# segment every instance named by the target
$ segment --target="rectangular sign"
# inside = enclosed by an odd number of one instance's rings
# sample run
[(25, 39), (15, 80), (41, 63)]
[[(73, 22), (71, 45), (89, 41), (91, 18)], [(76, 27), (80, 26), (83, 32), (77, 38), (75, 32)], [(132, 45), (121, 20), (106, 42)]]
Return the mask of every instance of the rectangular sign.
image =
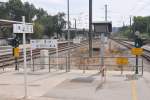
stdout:
[(128, 58), (122, 57), (120, 57), (116, 59), (116, 63), (119, 65), (127, 65), (128, 63)]
[(24, 27), (24, 24), (13, 24), (13, 33), (33, 33), (33, 25), (28, 25), (27, 23)]
[(141, 48), (132, 48), (131, 52), (132, 52), (133, 55), (142, 55), (143, 53), (143, 49)]
[(13, 56), (17, 58), (19, 57), (19, 55), (20, 49), (18, 48), (13, 48)]
[(58, 44), (57, 39), (39, 39), (35, 40), (31, 40), (30, 43), (32, 48), (57, 48), (58, 46)]

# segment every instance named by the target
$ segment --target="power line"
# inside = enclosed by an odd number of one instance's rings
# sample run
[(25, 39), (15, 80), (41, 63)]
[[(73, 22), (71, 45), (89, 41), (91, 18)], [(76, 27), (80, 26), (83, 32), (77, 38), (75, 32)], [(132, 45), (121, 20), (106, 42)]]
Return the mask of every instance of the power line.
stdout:
[(137, 0), (133, 7), (129, 10), (130, 13), (135, 10), (137, 5), (138, 5), (139, 1), (140, 1), (142, 0)]
[[(144, 3), (139, 9), (136, 9), (138, 10), (133, 13), (138, 13), (145, 9), (146, 6), (147, 8), (150, 3), (149, 1), (147, 1), (145, 2)], [(141, 0), (137, 0), (139, 1)], [(133, 11), (132, 10), (132, 12), (133, 12)]]
[(150, 2), (149, 2), (147, 3), (146, 3), (143, 7), (138, 10), (138, 12), (142, 11), (147, 7), (148, 7), (149, 4), (150, 6)]

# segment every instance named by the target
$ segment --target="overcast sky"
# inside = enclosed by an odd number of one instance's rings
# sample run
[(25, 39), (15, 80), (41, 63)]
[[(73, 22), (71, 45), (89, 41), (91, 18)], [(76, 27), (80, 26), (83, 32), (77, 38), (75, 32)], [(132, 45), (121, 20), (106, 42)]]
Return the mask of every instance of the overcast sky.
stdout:
[[(124, 21), (125, 24), (129, 24), (129, 17), (132, 16), (139, 16), (137, 15), (144, 16), (149, 16), (150, 14), (150, 0), (93, 0), (93, 21), (104, 21), (104, 17), (105, 13), (104, 5), (107, 4), (108, 6), (108, 20), (112, 21), (114, 27), (115, 26), (122, 26)], [(75, 18), (77, 19), (78, 27), (82, 28), (83, 27), (88, 27), (88, 1), (90, 0), (70, 0), (70, 18), (72, 21), (73, 24), (73, 19)], [(56, 14), (59, 12), (67, 12), (67, 0), (22, 0), (23, 2), (27, 1), (34, 4), (37, 8), (44, 8), (50, 14)], [(0, 0), (1, 1), (9, 1), (7, 0)]]

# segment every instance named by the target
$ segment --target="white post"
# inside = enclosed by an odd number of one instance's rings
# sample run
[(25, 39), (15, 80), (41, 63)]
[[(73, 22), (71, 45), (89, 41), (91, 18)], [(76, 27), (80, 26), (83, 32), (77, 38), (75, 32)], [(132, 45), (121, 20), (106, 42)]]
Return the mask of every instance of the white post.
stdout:
[(32, 50), (32, 45), (30, 48), (30, 53), (31, 59), (30, 60), (31, 64), (30, 62), (31, 68), (33, 68), (33, 72), (34, 71), (33, 64), (32, 66), (33, 62), (33, 58), (32, 53), (33, 55)]
[(101, 47), (100, 51), (101, 63), (101, 67), (104, 67), (104, 33), (101, 33), (101, 35), (100, 39), (101, 37), (100, 42), (101, 46), (100, 44)]
[[(24, 87), (25, 93), (24, 97), (26, 100), (27, 96), (27, 70), (26, 57), (26, 35), (24, 31), (23, 36), (23, 43), (24, 57)], [(22, 16), (22, 19), (24, 28), (25, 30), (25, 16)]]
[(58, 46), (56, 50), (57, 60), (57, 70), (59, 70), (59, 66), (58, 64), (59, 60), (58, 62), (59, 57), (58, 59), (59, 56), (58, 51)]

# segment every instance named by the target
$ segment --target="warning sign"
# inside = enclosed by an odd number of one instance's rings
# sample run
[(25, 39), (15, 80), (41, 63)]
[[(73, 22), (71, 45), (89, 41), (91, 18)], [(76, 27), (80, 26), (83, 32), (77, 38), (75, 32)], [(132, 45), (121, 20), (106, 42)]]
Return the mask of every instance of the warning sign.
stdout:
[(128, 58), (122, 57), (120, 57), (116, 59), (116, 63), (119, 65), (127, 65), (128, 63)]
[(18, 48), (13, 48), (14, 57), (18, 58), (19, 56), (20, 49), (17, 47)]
[(56, 39), (38, 39), (36, 40), (31, 40), (30, 43), (32, 48), (58, 48), (58, 40)]
[(143, 49), (141, 48), (132, 48), (131, 52), (132, 52), (133, 55), (142, 55), (143, 53)]

